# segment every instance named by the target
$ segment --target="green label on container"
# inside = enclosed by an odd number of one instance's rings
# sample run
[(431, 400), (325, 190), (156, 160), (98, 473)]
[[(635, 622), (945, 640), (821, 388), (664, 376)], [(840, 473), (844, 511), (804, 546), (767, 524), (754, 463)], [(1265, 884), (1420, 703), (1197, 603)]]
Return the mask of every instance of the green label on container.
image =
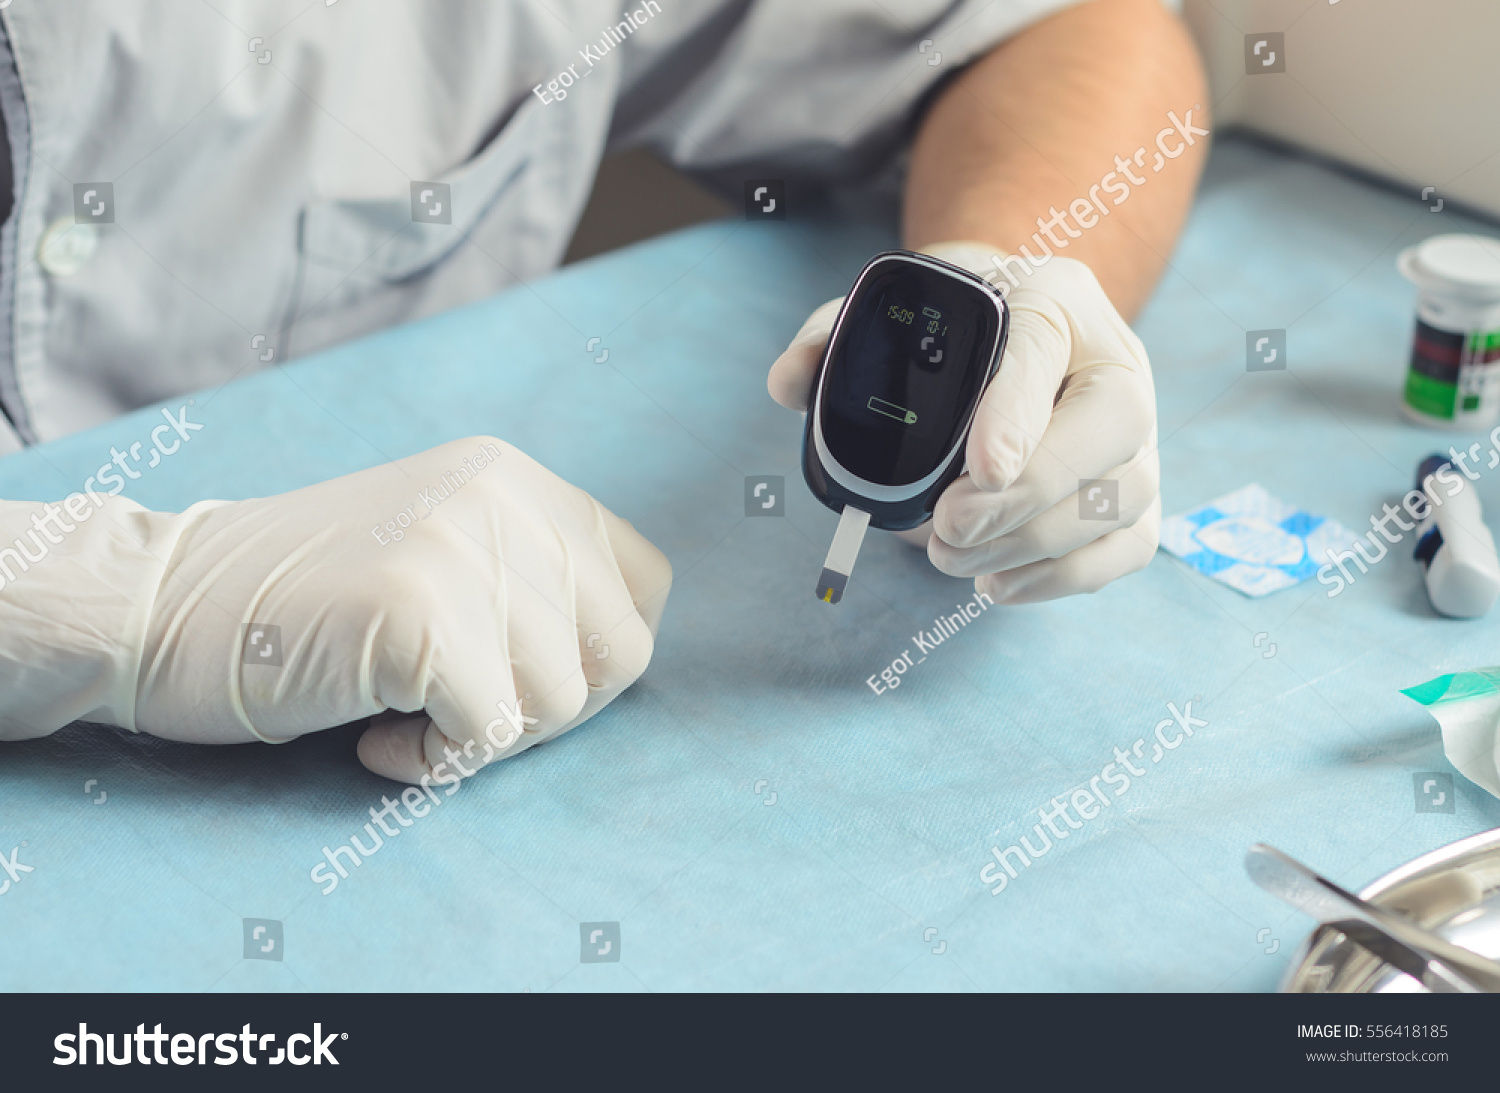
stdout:
[(1480, 362), (1487, 362), (1500, 358), (1500, 331), (1474, 333), (1469, 335), (1467, 348), (1473, 361)]
[(1459, 417), (1485, 413), (1485, 399), (1492, 397), (1500, 380), (1494, 373), (1500, 366), (1500, 331), (1455, 332), (1441, 329), (1419, 319), (1416, 325), (1404, 398), (1406, 404), (1420, 414), (1443, 421), (1456, 421)]
[(1417, 411), (1430, 416), (1445, 419), (1453, 419), (1457, 389), (1456, 384), (1431, 377), (1413, 369), (1408, 374), (1404, 397), (1407, 404)]

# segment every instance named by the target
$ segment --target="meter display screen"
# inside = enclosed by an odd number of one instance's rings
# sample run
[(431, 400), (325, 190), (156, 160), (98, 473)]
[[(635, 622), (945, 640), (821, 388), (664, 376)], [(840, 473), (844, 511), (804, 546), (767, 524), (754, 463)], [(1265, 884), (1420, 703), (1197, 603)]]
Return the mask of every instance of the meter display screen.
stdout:
[(902, 486), (921, 480), (939, 468), (961, 437), (986, 383), (1000, 332), (1000, 312), (985, 289), (935, 269), (899, 259), (872, 268), (847, 306), (824, 370), (820, 419), (828, 452), (853, 475), (883, 486)]

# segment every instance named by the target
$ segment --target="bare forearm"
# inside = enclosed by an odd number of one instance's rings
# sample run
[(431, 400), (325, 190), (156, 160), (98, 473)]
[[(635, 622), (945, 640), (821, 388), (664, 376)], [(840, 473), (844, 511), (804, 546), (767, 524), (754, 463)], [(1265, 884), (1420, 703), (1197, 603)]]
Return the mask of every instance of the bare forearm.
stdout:
[[(947, 240), (974, 239), (1014, 252), (1022, 245), (1039, 257), (1045, 248), (1087, 262), (1119, 311), (1129, 319), (1149, 297), (1184, 220), (1207, 153), (1207, 137), (1194, 134), (1190, 145), (1168, 115), (1196, 130), (1210, 129), (1204, 79), (1196, 51), (1183, 25), (1156, 0), (1095, 0), (1048, 18), (1001, 45), (962, 74), (933, 105), (916, 139), (905, 200), (905, 245), (916, 248)], [(1051, 233), (1041, 232), (1038, 220), (1052, 223)], [(1180, 153), (1167, 159), (1157, 151), (1163, 148)], [(1112, 189), (1099, 188), (1115, 172)], [(1163, 127), (1173, 132), (1156, 143)]]

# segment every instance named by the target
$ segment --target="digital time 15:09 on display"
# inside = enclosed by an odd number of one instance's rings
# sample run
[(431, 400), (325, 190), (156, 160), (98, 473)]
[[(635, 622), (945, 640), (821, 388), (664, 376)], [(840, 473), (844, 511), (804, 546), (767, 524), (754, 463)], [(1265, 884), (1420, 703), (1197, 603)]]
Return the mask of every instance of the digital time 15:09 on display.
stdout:
[[(931, 335), (946, 335), (947, 327), (940, 322), (941, 313), (933, 308), (924, 306), (922, 310), (923, 315), (926, 320), (926, 332)], [(887, 311), (887, 317), (910, 327), (916, 316), (913, 311), (898, 304), (891, 304)]]

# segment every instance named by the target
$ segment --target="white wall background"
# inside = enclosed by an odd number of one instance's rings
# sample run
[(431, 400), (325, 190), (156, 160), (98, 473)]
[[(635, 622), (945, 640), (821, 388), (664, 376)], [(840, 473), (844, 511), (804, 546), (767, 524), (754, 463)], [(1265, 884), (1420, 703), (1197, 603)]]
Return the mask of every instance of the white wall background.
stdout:
[[(1500, 216), (1500, 0), (1184, 0), (1183, 13), (1206, 57), (1219, 129), (1235, 123), (1321, 152), (1411, 186), (1414, 194), (1426, 186), (1437, 187), (1437, 193)], [(1285, 34), (1286, 73), (1246, 76), (1245, 35), (1276, 31)]]

